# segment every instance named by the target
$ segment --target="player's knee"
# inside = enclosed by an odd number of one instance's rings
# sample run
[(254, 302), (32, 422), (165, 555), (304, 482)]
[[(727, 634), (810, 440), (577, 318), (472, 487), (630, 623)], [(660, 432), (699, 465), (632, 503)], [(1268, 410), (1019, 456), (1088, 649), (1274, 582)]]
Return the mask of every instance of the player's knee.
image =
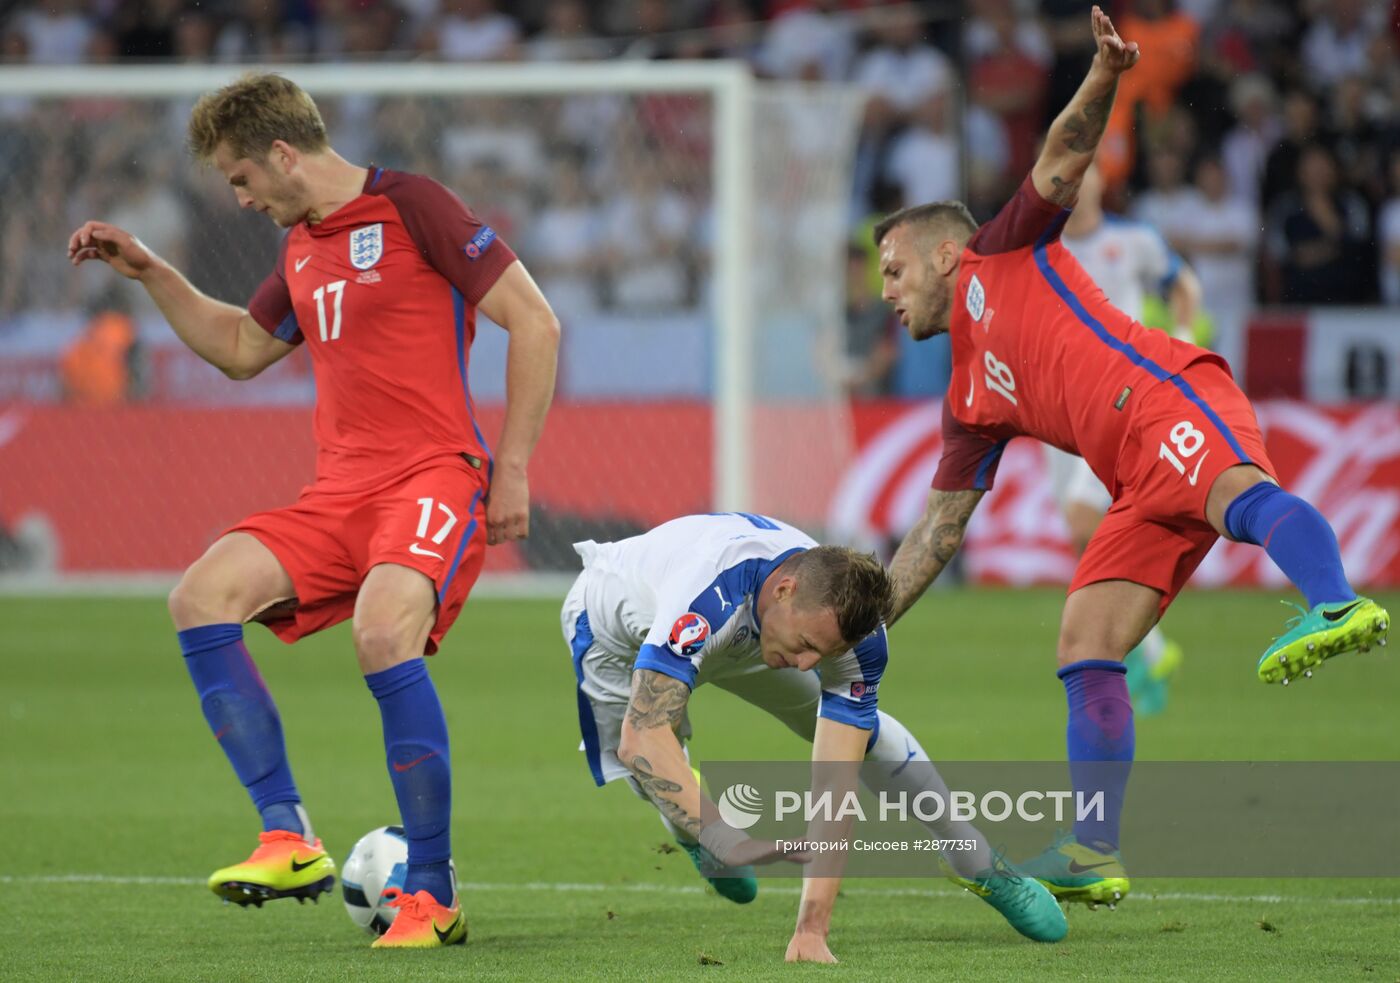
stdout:
[(1087, 660), (1122, 661), (1136, 642), (1123, 637), (1116, 637), (1110, 632), (1100, 629), (1079, 629), (1067, 626), (1062, 628), (1057, 647), (1057, 662), (1060, 667)]
[(421, 646), (415, 651), (410, 633), (393, 622), (375, 621), (355, 624), (353, 634), (354, 643), (361, 670), (366, 674), (385, 670), (421, 655)]
[(231, 590), (221, 587), (216, 580), (202, 573), (197, 565), (188, 569), (168, 596), (168, 609), (177, 631), (204, 625), (234, 622), (241, 623), (244, 619), (234, 610), (235, 599)]

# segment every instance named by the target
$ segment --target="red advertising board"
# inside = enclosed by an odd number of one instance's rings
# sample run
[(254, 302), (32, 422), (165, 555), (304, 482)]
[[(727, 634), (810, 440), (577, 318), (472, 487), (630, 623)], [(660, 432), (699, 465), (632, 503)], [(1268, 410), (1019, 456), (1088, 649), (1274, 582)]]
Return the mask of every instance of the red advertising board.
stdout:
[[(291, 502), (311, 478), (314, 455), (308, 407), (194, 409), (171, 406), (96, 410), (15, 404), (0, 411), (0, 524), (12, 529), (36, 516), (54, 535), (59, 573), (162, 572), (181, 570), (225, 528), (250, 512)], [(568, 403), (555, 405), (531, 469), (532, 498), (552, 516), (569, 516), (583, 536), (593, 522), (640, 529), (675, 515), (711, 509), (711, 415), (707, 403)], [(1400, 406), (1390, 403), (1335, 408), (1274, 400), (1257, 406), (1270, 451), (1284, 484), (1318, 505), (1337, 529), (1348, 571), (1358, 584), (1400, 585)], [(810, 515), (782, 514), (833, 541), (873, 544), (900, 536), (919, 515), (941, 446), (938, 406), (864, 403), (844, 415), (851, 431), (840, 439), (854, 449), (840, 470), (803, 478), (821, 504)], [(993, 493), (983, 502), (968, 532), (967, 571), (978, 581), (1011, 584), (1064, 582), (1073, 563), (1048, 487), (1039, 444), (1021, 439), (1008, 446)], [(1282, 578), (1256, 548), (1222, 543), (1198, 572), (1196, 584), (1279, 584)], [(522, 569), (527, 558), (514, 547), (489, 550), (488, 571)], [(485, 407), (480, 414), (485, 433), (500, 432), (501, 408)], [(784, 409), (789, 433), (803, 410)], [(760, 460), (755, 468), (760, 490), (769, 486)], [(821, 426), (831, 425), (831, 408), (821, 408)]]

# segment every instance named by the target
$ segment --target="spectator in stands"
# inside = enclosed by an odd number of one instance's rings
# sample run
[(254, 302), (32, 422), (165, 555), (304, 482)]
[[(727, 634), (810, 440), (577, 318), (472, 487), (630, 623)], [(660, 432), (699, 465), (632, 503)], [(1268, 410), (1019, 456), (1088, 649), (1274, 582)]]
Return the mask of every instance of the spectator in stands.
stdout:
[(181, 0), (135, 0), (118, 5), (113, 24), (122, 57), (140, 60), (167, 58), (174, 54), (176, 27), (182, 13)]
[(520, 27), (514, 18), (497, 10), (495, 0), (443, 0), (444, 14), (424, 37), (424, 44), (443, 58), (452, 61), (496, 61), (513, 59), (519, 55)]
[(1362, 192), (1369, 200), (1378, 204), (1385, 196), (1385, 175), (1381, 161), (1378, 128), (1368, 115), (1367, 104), (1368, 90), (1365, 80), (1359, 76), (1349, 76), (1338, 81), (1331, 90), (1328, 119), (1332, 137), (1332, 147), (1340, 168), (1342, 183)]
[(1178, 91), (1195, 72), (1200, 27), (1193, 19), (1175, 8), (1174, 0), (1136, 0), (1132, 11), (1119, 19), (1119, 27), (1124, 37), (1133, 38), (1144, 52), (1152, 52), (1152, 57), (1142, 59), (1133, 71), (1123, 75), (1109, 122), (1095, 159), (1110, 190), (1121, 184), (1132, 173), (1136, 156), (1134, 117), (1139, 112), (1144, 113), (1148, 124), (1161, 119), (1173, 105)]
[(76, 405), (88, 407), (106, 407), (120, 405), (139, 394), (139, 383), (142, 376), (136, 326), (118, 304), (96, 312), (78, 337), (66, 347), (59, 361), (59, 372), (65, 399)]
[(947, 55), (924, 41), (924, 26), (917, 11), (909, 6), (899, 6), (885, 14), (875, 31), (876, 45), (862, 56), (855, 69), (854, 81), (869, 95), (868, 118), (872, 131), (883, 132), (910, 119), (921, 103), (949, 91), (953, 78), (952, 64)]
[(1197, 195), (1197, 191), (1185, 182), (1186, 163), (1183, 157), (1174, 151), (1164, 149), (1153, 153), (1148, 161), (1149, 187), (1137, 196), (1131, 211), (1134, 217), (1156, 228), (1170, 241), (1180, 234), (1187, 232), (1180, 214)]
[(855, 29), (840, 0), (810, 0), (810, 2), (790, 4), (768, 24), (758, 56), (758, 65), (765, 74), (778, 78), (793, 79), (805, 77), (809, 69), (815, 66), (818, 78), (833, 82), (842, 81), (847, 77), (855, 48)]
[(95, 31), (95, 25), (84, 12), (82, 0), (50, 0), (41, 4), (33, 4), (16, 18), (17, 31), (24, 39), (31, 63), (44, 65), (55, 64), (76, 64), (83, 61), (88, 46)]
[(1368, 52), (1373, 39), (1382, 31), (1384, 24), (1384, 10), (1380, 4), (1366, 0), (1328, 0), (1325, 4), (1317, 4), (1318, 14), (1305, 33), (1302, 43), (1302, 57), (1306, 80), (1315, 87), (1330, 86), (1345, 77), (1365, 72), (1368, 66)]
[(1318, 107), (1313, 97), (1304, 90), (1294, 89), (1285, 96), (1283, 116), (1285, 131), (1282, 139), (1276, 143), (1266, 159), (1260, 204), (1267, 210), (1288, 188), (1294, 187), (1300, 159), (1307, 148), (1317, 145), (1330, 145), (1330, 137), (1320, 128)]
[(671, 57), (673, 39), (670, 35), (674, 28), (672, 14), (665, 0), (637, 0), (632, 6), (631, 17), (625, 30), (634, 37), (624, 47), (621, 57), (636, 60), (657, 60)]
[(1281, 195), (1270, 209), (1268, 220), (1268, 301), (1306, 305), (1364, 303), (1375, 298), (1368, 206), (1358, 193), (1338, 185), (1337, 166), (1327, 147), (1316, 144), (1303, 148), (1297, 167), (1297, 187)]
[(969, 86), (978, 93), (978, 104), (996, 113), (1004, 124), (1010, 152), (1009, 168), (1013, 173), (1026, 174), (1034, 162), (1036, 145), (1042, 132), (1048, 69), (1053, 55), (1049, 40), (1036, 20), (1019, 17), (1013, 0), (987, 0), (977, 6), (977, 14), (968, 26), (964, 44), (965, 55), (970, 65)]
[[(1040, 0), (1040, 11), (1053, 54), (1053, 60), (1047, 81), (1048, 85), (1044, 100), (1048, 113), (1058, 113), (1060, 108), (1067, 104), (1081, 83), (1096, 52), (1096, 41), (1083, 30), (1084, 5), (1081, 0)], [(1044, 118), (1041, 123), (1048, 124), (1050, 118)]]
[[(963, 149), (967, 159), (967, 204), (978, 222), (988, 221), (1013, 194), (1016, 186), (1025, 177), (1025, 172), (1018, 173), (1010, 169), (1010, 145), (1005, 122), (983, 102), (981, 90), (973, 87), (968, 94), (968, 102), (963, 115)], [(903, 206), (896, 205), (891, 211)]]
[(1201, 283), (1203, 308), (1216, 327), (1213, 347), (1229, 358), (1237, 356), (1242, 347), (1244, 328), (1255, 301), (1255, 251), (1259, 237), (1259, 213), (1254, 201), (1231, 192), (1221, 158), (1207, 154), (1196, 164), (1194, 186), (1180, 203), (1168, 240), (1172, 246), (1187, 259)]
[(831, 346), (834, 364), (830, 371), (836, 383), (847, 396), (871, 398), (890, 395), (892, 372), (898, 349), (888, 308), (881, 302), (878, 291), (872, 288), (869, 273), (869, 253), (861, 243), (852, 243), (847, 250), (845, 273), (845, 314), (843, 330)]
[(1400, 305), (1400, 150), (1391, 154), (1389, 164), (1389, 186), (1390, 196), (1381, 209), (1378, 224), (1378, 232), (1381, 266), (1381, 291), (1384, 302), (1390, 305)]
[(914, 204), (953, 199), (960, 193), (960, 151), (949, 124), (949, 94), (940, 93), (924, 101), (916, 110), (909, 124), (891, 141), (886, 158), (885, 178), (900, 190), (902, 200)]
[(601, 305), (600, 278), (604, 264), (603, 219), (586, 186), (581, 162), (571, 153), (555, 153), (547, 201), (526, 228), (529, 236), (520, 245), (541, 288), (566, 324), (571, 316), (596, 311)]
[(551, 0), (545, 8), (543, 29), (526, 44), (527, 58), (536, 61), (593, 60), (608, 57), (609, 45), (593, 31), (587, 5), (580, 0)]
[(307, 22), (284, 16), (282, 0), (241, 0), (231, 18), (226, 21), (218, 34), (215, 44), (216, 55), (221, 61), (244, 62), (259, 60), (276, 60), (300, 57), (306, 53), (310, 44)]
[(1250, 202), (1257, 208), (1262, 204), (1262, 183), (1268, 156), (1282, 134), (1282, 126), (1275, 109), (1277, 96), (1272, 83), (1261, 74), (1241, 76), (1232, 85), (1229, 97), (1232, 110), (1238, 122), (1225, 136), (1222, 146), (1222, 157), (1232, 195)]
[(662, 182), (653, 153), (632, 153), (623, 160), (623, 185), (606, 205), (604, 216), (611, 305), (621, 310), (640, 313), (688, 306), (691, 299), (691, 273), (687, 249), (691, 228), (692, 211), (684, 197)]

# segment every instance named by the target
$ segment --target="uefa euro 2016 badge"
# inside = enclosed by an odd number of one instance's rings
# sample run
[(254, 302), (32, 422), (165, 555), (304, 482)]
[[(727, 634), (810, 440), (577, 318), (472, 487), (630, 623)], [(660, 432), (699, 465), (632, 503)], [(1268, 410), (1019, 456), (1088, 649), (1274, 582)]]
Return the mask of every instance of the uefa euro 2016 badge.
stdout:
[(983, 315), (985, 307), (985, 291), (976, 274), (974, 274), (971, 279), (967, 290), (966, 305), (968, 312), (974, 322), (980, 321)]
[(349, 250), (351, 263), (356, 269), (367, 270), (374, 266), (381, 258), (383, 253), (383, 227), (381, 222), (351, 230), (349, 237)]
[(694, 612), (686, 612), (675, 621), (668, 637), (667, 646), (677, 656), (687, 658), (699, 652), (710, 634), (710, 626), (704, 617)]

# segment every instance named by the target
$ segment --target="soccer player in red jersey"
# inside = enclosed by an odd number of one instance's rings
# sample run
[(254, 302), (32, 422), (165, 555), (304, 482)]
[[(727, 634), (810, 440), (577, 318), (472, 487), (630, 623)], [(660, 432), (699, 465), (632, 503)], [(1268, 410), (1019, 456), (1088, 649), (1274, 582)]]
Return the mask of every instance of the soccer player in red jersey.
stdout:
[(881, 257), (885, 297), (915, 340), (949, 331), (954, 368), (943, 411), (944, 449), (924, 512), (892, 560), (896, 619), (914, 603), (960, 547), (968, 520), (994, 478), (1003, 448), (1012, 437), (1027, 435), (1084, 458), (1113, 496), (1113, 504), (1087, 546), (1069, 588), (1058, 643), (1059, 674), (1068, 698), (1067, 746), (1072, 781), (1079, 792), (1105, 794), (1103, 819), (1076, 822), (1074, 832), (1022, 867), (1064, 900), (1115, 902), (1130, 887), (1118, 848), (1119, 818), (1134, 747), (1134, 731), (1122, 660), (1157, 621), (1219, 536), (1260, 545), (1305, 596), (1309, 606), (1265, 652), (1256, 669), (1261, 679), (1286, 683), (1332, 656), (1384, 642), (1389, 615), (1348, 585), (1334, 532), (1314, 507), (1278, 487), (1251, 405), (1235, 384), (1224, 360), (1206, 350), (1146, 328), (1112, 306), (1060, 242), (1060, 234), (1109, 117), (1119, 76), (1138, 62), (1138, 46), (1120, 39), (1107, 16), (1095, 6), (1091, 25), (1098, 49), (1086, 80), (1053, 125), (1032, 172), (1002, 212), (980, 229), (960, 202), (913, 206), (884, 219), (873, 232)]
[[(546, 300), (510, 248), (448, 189), (426, 177), (352, 165), (333, 151), (315, 103), (287, 78), (261, 73), (206, 95), (194, 107), (189, 127), (191, 150), (225, 175), (239, 201), (288, 229), (273, 270), (244, 309), (206, 297), (126, 230), (92, 220), (72, 234), (68, 251), (73, 264), (98, 259), (144, 286), (183, 343), (233, 379), (248, 379), (306, 343), (316, 378), (316, 478), (293, 505), (248, 517), (223, 535), (188, 569), (170, 597), (170, 609), (207, 721), (263, 818), (261, 844), (247, 861), (215, 872), (209, 886), (220, 896), (244, 905), (281, 897), (315, 897), (333, 884), (334, 865), (314, 835), (291, 774), (277, 710), (243, 643), (243, 624), (260, 620), (287, 643), (351, 618), (358, 664), (380, 706), (388, 765), (409, 845), (408, 867), (393, 926), (375, 946), (434, 946), (464, 942), (467, 933), (451, 872), (449, 739), (441, 705), (424, 663), (454, 622), (482, 566), (485, 546), (523, 538), (528, 532), (527, 462), (542, 430), (554, 383), (560, 327)], [(476, 423), (466, 374), (478, 309), (509, 332), (506, 417), (494, 457)]]

